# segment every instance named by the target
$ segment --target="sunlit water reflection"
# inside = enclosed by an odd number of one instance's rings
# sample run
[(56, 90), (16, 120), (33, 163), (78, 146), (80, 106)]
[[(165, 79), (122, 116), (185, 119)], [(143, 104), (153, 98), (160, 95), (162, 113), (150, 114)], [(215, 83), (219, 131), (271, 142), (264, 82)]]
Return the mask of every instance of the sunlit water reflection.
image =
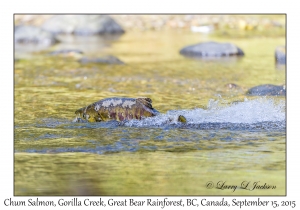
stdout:
[[(93, 195), (107, 194), (112, 195), (221, 195), (232, 195), (232, 191), (208, 190), (204, 185), (208, 181), (226, 180), (230, 183), (237, 184), (244, 180), (267, 182), (277, 186), (276, 190), (262, 191), (252, 191), (238, 190), (234, 195), (260, 195), (285, 194), (285, 140), (286, 134), (285, 97), (248, 97), (245, 93), (248, 88), (261, 84), (274, 84), (279, 85), (285, 83), (285, 71), (276, 69), (274, 62), (274, 48), (284, 42), (284, 38), (259, 38), (231, 40), (245, 51), (245, 58), (225, 61), (219, 60), (193, 60), (179, 55), (179, 49), (185, 45), (209, 39), (205, 37), (182, 33), (158, 33), (147, 32), (142, 36), (138, 33), (127, 34), (105, 44), (101, 43), (101, 54), (112, 54), (124, 61), (126, 65), (81, 64), (73, 58), (51, 56), (47, 53), (36, 53), (32, 57), (15, 61), (15, 129), (14, 138), (15, 160), (15, 195), (72, 195), (76, 194)], [(120, 122), (113, 121), (101, 123), (73, 123), (75, 110), (98, 100), (109, 97), (135, 97), (145, 96), (152, 99), (154, 108), (160, 111), (160, 115), (150, 118)], [(88, 55), (97, 55), (97, 51), (80, 48), (81, 44), (74, 46)], [(180, 115), (186, 116), (187, 124), (178, 123), (176, 119)], [(228, 89), (224, 86), (229, 83), (237, 83), (240, 88)]]

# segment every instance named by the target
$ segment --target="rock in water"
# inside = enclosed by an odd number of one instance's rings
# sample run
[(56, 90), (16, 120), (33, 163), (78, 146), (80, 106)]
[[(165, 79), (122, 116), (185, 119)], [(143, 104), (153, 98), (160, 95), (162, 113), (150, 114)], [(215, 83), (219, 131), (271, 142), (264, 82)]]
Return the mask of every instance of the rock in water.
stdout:
[(208, 57), (206, 58), (215, 57), (238, 56), (242, 56), (245, 54), (244, 53), (241, 49), (234, 45), (230, 43), (226, 43), (208, 42), (203, 42), (205, 43), (200, 43), (195, 45), (187, 46), (180, 50), (180, 54), (187, 56), (194, 57)]
[(114, 56), (109, 55), (107, 56), (100, 57), (96, 58), (92, 58), (84, 57), (80, 59), (79, 58), (79, 62), (83, 64), (91, 63), (108, 64), (125, 64), (125, 63), (116, 57)]
[(81, 118), (90, 122), (96, 122), (114, 120), (120, 121), (134, 119), (141, 119), (145, 117), (150, 117), (155, 116), (160, 113), (152, 107), (152, 100), (149, 98), (136, 98), (138, 99), (130, 98), (107, 98), (94, 103), (90, 105), (77, 110), (75, 113), (77, 116), (76, 121), (80, 122)]
[(62, 50), (58, 50), (49, 52), (50, 55), (63, 55), (78, 54), (82, 54), (84, 53), (80, 50), (72, 49), (60, 49)]
[(85, 35), (108, 34), (120, 34), (125, 32), (120, 25), (113, 20), (110, 16), (106, 15), (55, 15), (43, 23), (42, 27), (44, 30), (49, 31), (56, 34), (66, 34)]
[(233, 83), (229, 83), (225, 85), (225, 88), (230, 89), (235, 89), (239, 88), (239, 86)]
[(285, 46), (280, 46), (276, 48), (275, 53), (275, 57), (276, 63), (281, 64), (286, 64), (286, 51)]
[(254, 87), (248, 90), (247, 94), (249, 95), (256, 96), (280, 96), (278, 95), (285, 96), (286, 94), (286, 92), (285, 85), (281, 86), (272, 85), (268, 84), (264, 85), (262, 85)]
[(52, 33), (50, 33), (38, 27), (34, 26), (26, 26), (20, 25), (15, 27), (15, 32), (14, 37), (16, 45), (17, 44), (27, 45), (27, 44), (43, 46), (46, 47), (51, 46), (51, 45), (56, 43), (57, 41)]

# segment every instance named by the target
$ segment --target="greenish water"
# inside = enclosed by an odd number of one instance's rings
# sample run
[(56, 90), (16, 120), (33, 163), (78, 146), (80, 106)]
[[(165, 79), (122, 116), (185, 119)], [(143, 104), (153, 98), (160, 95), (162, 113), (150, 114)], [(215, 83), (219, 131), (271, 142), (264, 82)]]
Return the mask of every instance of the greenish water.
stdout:
[[(19, 59), (15, 61), (14, 82), (15, 88), (14, 145), (15, 149), (14, 164), (15, 195), (285, 195), (285, 151), (286, 144), (285, 97), (250, 97), (245, 95), (246, 90), (260, 84), (285, 85), (285, 70), (275, 68), (274, 51), (277, 46), (285, 44), (285, 37), (219, 38), (185, 32), (132, 32), (112, 40), (91, 39), (59, 44), (49, 50), (67, 48), (84, 50), (84, 55), (93, 56), (111, 54), (124, 61), (126, 65), (80, 64), (74, 57), (52, 56), (46, 52), (20, 55), (16, 52)], [(109, 97), (131, 97), (135, 98), (141, 96), (152, 98), (154, 108), (160, 111), (162, 115), (140, 121), (97, 123), (73, 123), (75, 110), (98, 100)], [(211, 40), (223, 42), (232, 42), (245, 51), (244, 58), (225, 60), (193, 60), (180, 55), (179, 50), (184, 46)], [(257, 189), (253, 190), (239, 189), (217, 189), (224, 181), (226, 185), (240, 185), (244, 181), (250, 182), (249, 187), (255, 182), (264, 185), (276, 186), (276, 189)], [(167, 120), (180, 114), (186, 116), (189, 124), (183, 125)], [(229, 83), (235, 83), (240, 87), (232, 90), (224, 86)], [(214, 187), (208, 190), (207, 185), (210, 181), (214, 183)]]

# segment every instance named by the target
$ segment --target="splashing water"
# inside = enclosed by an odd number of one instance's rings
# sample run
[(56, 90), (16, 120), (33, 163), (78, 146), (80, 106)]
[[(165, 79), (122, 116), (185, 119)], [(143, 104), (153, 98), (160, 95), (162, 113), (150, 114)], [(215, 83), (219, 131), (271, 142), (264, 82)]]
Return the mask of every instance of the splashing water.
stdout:
[(177, 110), (169, 111), (165, 114), (162, 114), (155, 117), (143, 119), (142, 121), (134, 120), (125, 123), (125, 126), (143, 127), (152, 126), (161, 126), (167, 124), (181, 124), (177, 120), (178, 116), (181, 115), (185, 116), (189, 125), (206, 124), (212, 123), (243, 124), (253, 124), (269, 122), (280, 122), (285, 124), (285, 101), (279, 101), (277, 104), (274, 99), (266, 98), (258, 98), (260, 99), (250, 100), (245, 99), (245, 101), (237, 103), (224, 106), (219, 105), (219, 101), (209, 101), (207, 110), (199, 108), (191, 110)]
[[(79, 122), (74, 122), (70, 124), (70, 122), (62, 119), (57, 123), (57, 119), (44, 119), (43, 123), (39, 122), (34, 126), (39, 127), (61, 127), (73, 129), (80, 128), (106, 128), (129, 127), (141, 127), (148, 128), (152, 127), (167, 128), (184, 128), (199, 129), (203, 130), (208, 129), (216, 130), (220, 129), (237, 130), (285, 130), (286, 126), (285, 107), (285, 100), (276, 101), (271, 98), (258, 98), (260, 99), (248, 100), (246, 99), (242, 102), (236, 102), (224, 105), (224, 101), (218, 100), (211, 100), (208, 102), (207, 109), (198, 108), (190, 110), (171, 110), (164, 114), (153, 117), (145, 118), (141, 120), (133, 120), (120, 122), (116, 121), (112, 121), (97, 123)], [(187, 123), (178, 122), (179, 115), (185, 116)]]

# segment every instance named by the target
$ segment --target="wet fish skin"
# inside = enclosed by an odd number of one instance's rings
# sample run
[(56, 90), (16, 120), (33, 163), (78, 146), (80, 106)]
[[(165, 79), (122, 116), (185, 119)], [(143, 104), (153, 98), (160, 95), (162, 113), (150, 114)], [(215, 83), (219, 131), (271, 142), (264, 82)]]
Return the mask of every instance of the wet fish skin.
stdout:
[(113, 120), (121, 121), (135, 119), (139, 120), (145, 117), (150, 117), (155, 116), (160, 113), (152, 107), (152, 100), (149, 98), (136, 98), (138, 99), (130, 98), (115, 98), (110, 98), (104, 99), (79, 109), (75, 112), (76, 116), (75, 120), (82, 119), (86, 120), (90, 122), (97, 122)]

